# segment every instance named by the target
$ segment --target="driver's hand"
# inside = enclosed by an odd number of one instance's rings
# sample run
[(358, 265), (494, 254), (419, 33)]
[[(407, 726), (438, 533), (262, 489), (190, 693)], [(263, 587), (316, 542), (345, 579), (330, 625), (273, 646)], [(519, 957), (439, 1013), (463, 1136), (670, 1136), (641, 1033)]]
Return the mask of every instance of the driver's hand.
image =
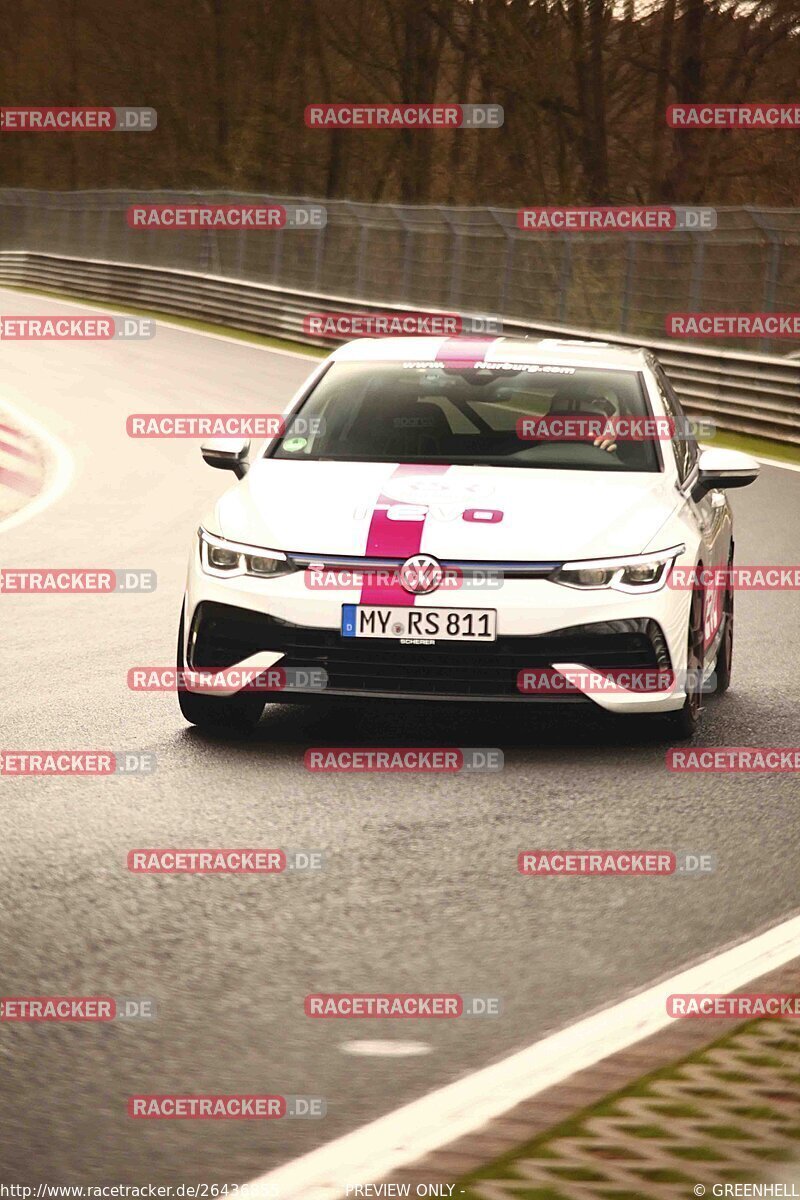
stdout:
[(593, 445), (608, 452), (615, 452), (618, 446), (611, 436), (599, 436), (593, 440)]

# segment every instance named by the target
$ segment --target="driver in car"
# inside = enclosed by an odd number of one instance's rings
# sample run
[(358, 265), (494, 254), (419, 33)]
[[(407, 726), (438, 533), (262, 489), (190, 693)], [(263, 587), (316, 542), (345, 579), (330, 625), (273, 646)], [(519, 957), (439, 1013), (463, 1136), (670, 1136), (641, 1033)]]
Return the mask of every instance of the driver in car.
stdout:
[[(600, 394), (587, 398), (585, 402), (591, 412), (608, 417), (614, 417), (617, 413), (616, 405), (604, 395)], [(613, 437), (604, 433), (594, 439), (593, 445), (603, 450), (610, 452), (616, 451), (617, 445)]]
[[(585, 416), (604, 418), (614, 418), (618, 412), (618, 405), (605, 393), (591, 387), (587, 389), (581, 389), (579, 394), (572, 389), (568, 396), (558, 395), (551, 406), (550, 413), (562, 415), (576, 410)], [(616, 452), (617, 444), (612, 434), (605, 432), (592, 440), (594, 446), (610, 453)]]

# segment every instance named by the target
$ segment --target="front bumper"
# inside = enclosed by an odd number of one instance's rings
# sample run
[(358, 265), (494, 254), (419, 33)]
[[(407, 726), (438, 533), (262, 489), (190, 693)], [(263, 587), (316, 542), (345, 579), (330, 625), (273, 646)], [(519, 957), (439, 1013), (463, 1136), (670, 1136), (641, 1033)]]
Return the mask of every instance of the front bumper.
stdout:
[(434, 646), (408, 646), (391, 639), (362, 640), (342, 637), (337, 630), (303, 626), (243, 608), (203, 601), (195, 610), (190, 629), (190, 667), (220, 669), (238, 664), (261, 652), (275, 652), (281, 667), (301, 671), (320, 669), (328, 675), (325, 694), (424, 699), (520, 701), (544, 700), (585, 701), (585, 694), (546, 694), (521, 692), (518, 685), (520, 671), (551, 668), (558, 662), (579, 663), (589, 668), (669, 669), (671, 664), (663, 632), (653, 620), (638, 619), (565, 628), (540, 636), (500, 636), (494, 643), (438, 643)]
[(360, 588), (323, 591), (309, 587), (305, 571), (265, 580), (246, 577), (221, 579), (203, 574), (196, 553), (190, 562), (185, 611), (185, 661), (193, 668), (221, 668), (237, 665), (257, 655), (283, 668), (321, 668), (327, 673), (326, 695), (435, 700), (586, 703), (591, 701), (612, 712), (667, 712), (681, 707), (686, 695), (681, 686), (667, 692), (613, 690), (547, 694), (519, 691), (519, 671), (568, 664), (587, 668), (671, 669), (679, 678), (685, 667), (689, 593), (667, 589), (638, 596), (608, 590), (585, 592), (559, 586), (546, 579), (505, 579), (500, 589), (436, 592), (416, 598), (416, 605), (496, 608), (498, 637), (494, 643), (407, 645), (393, 640), (341, 638), (341, 605), (360, 602)]

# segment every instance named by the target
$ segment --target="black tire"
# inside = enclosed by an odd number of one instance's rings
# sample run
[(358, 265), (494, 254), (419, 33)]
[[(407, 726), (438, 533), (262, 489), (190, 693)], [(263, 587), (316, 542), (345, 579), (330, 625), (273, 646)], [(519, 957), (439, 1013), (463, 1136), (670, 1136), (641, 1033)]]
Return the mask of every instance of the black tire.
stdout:
[(692, 671), (691, 687), (681, 709), (666, 715), (666, 723), (672, 736), (679, 738), (690, 738), (697, 730), (702, 712), (704, 655), (704, 627), (703, 623), (704, 603), (704, 594), (700, 589), (693, 591), (690, 609), (686, 668), (688, 677)]
[[(723, 630), (715, 667), (716, 686), (715, 695), (723, 694), (730, 687), (732, 666), (734, 627), (734, 593), (731, 581), (732, 576), (729, 572), (729, 581), (723, 601)], [(733, 566), (732, 555), (728, 563), (730, 573)]]
[[(245, 732), (250, 732), (258, 725), (265, 703), (264, 697), (254, 692), (246, 692), (230, 697), (210, 696), (179, 690), (178, 695), (179, 705), (184, 718), (191, 724), (210, 732), (221, 730)], [(179, 670), (185, 667), (183, 652), (184, 630), (184, 618), (182, 612), (179, 629), (177, 653), (177, 665)]]

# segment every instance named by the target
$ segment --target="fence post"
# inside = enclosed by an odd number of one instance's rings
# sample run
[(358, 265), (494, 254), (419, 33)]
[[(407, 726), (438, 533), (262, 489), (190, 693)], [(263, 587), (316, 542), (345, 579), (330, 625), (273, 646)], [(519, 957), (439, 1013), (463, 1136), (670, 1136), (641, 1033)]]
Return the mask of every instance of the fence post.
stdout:
[(412, 252), (414, 232), (411, 223), (407, 220), (400, 205), (391, 205), (391, 211), (402, 228), (403, 232), (402, 265), (402, 271), (399, 296), (392, 297), (402, 303), (408, 303), (410, 299), (411, 286)]
[(452, 252), (449, 297), (448, 302), (453, 311), (457, 311), (458, 294), (460, 290), (462, 257), (462, 234), (455, 226), (447, 210), (439, 205), (438, 210), (445, 220), (452, 236)]
[(356, 296), (360, 299), (367, 298), (363, 295), (364, 283), (364, 269), (366, 254), (369, 226), (364, 222), (360, 227), (357, 257), (355, 290)]
[[(760, 230), (766, 235), (770, 244), (764, 275), (762, 303), (762, 312), (774, 312), (781, 251), (781, 245), (778, 234), (767, 223), (763, 214), (746, 205), (746, 210)], [(759, 349), (766, 354), (771, 351), (771, 338), (759, 338)]]
[(703, 287), (705, 268), (705, 239), (703, 234), (690, 233), (693, 243), (693, 251), (688, 305), (690, 313), (697, 311), (702, 302)]
[(246, 235), (245, 229), (239, 229), (237, 236), (237, 241), (236, 268), (237, 276), (241, 278), (245, 278), (244, 261), (245, 263)]
[(569, 234), (562, 234), (563, 247), (560, 267), (559, 286), (559, 296), (558, 319), (560, 323), (565, 324), (568, 306), (568, 293), (570, 284), (572, 263), (572, 242)]
[[(774, 312), (781, 255), (781, 243), (774, 231), (769, 230), (771, 244), (765, 276), (764, 301), (764, 312)], [(760, 339), (760, 347), (767, 353), (771, 353), (771, 338)]]
[(275, 247), (273, 257), (272, 282), (278, 283), (280, 276), (283, 248), (283, 240), (285, 236), (285, 228), (279, 228), (275, 234)]
[(324, 227), (320, 227), (317, 232), (314, 256), (314, 289), (319, 290), (321, 284), (323, 257), (324, 259), (325, 236), (327, 227), (327, 223)]
[(628, 331), (631, 293), (636, 261), (636, 238), (630, 235), (626, 242), (626, 265), (624, 283), (624, 289), (621, 303), (620, 330), (624, 333)]
[(513, 270), (513, 264), (516, 239), (512, 231), (505, 231), (506, 241), (506, 253), (501, 292), (499, 299), (499, 316), (507, 315), (508, 300)]

